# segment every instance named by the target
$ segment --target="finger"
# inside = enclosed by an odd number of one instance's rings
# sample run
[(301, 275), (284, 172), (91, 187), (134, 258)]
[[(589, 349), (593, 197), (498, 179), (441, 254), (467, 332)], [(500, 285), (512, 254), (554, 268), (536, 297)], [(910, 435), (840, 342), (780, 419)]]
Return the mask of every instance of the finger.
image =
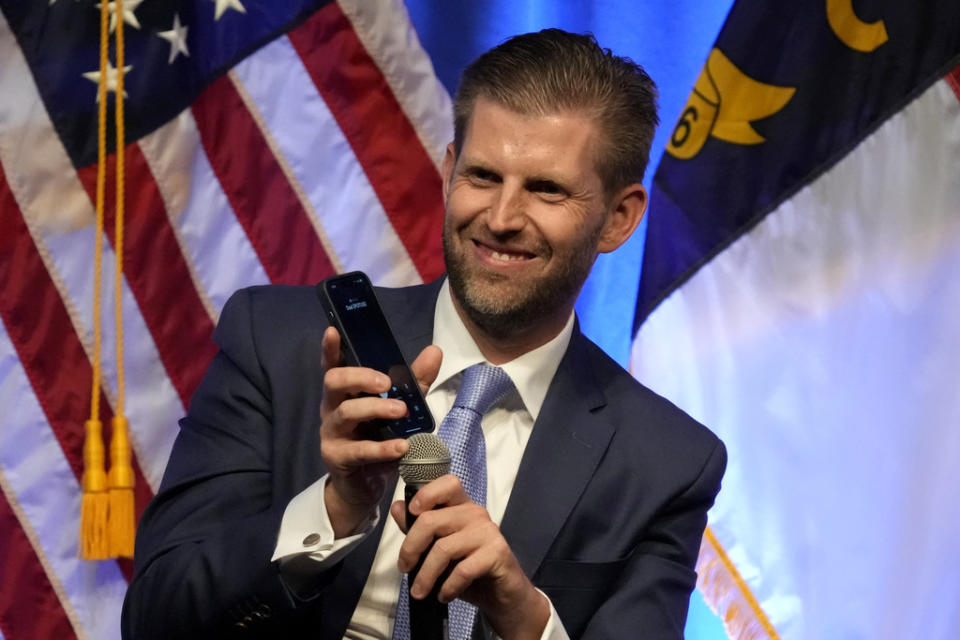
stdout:
[(324, 459), (331, 465), (344, 469), (355, 468), (398, 461), (408, 450), (408, 443), (402, 439), (397, 439), (380, 442), (368, 440), (351, 441), (351, 440), (338, 439), (336, 440), (321, 441), (321, 448)]
[(426, 393), (430, 386), (436, 378), (439, 371), (442, 360), (442, 352), (438, 346), (430, 345), (423, 350), (412, 364), (411, 367), (419, 383), (422, 392)]
[[(438, 600), (444, 603), (448, 603), (457, 598), (461, 598), (470, 586), (479, 579), (495, 573), (498, 566), (504, 563), (504, 559), (498, 552), (499, 545), (488, 544), (477, 547), (472, 553), (464, 555), (450, 570), (443, 581), (437, 594)], [(504, 541), (503, 546), (510, 552)]]
[(408, 409), (403, 400), (365, 396), (343, 400), (333, 411), (325, 410), (321, 412), (321, 437), (330, 438), (369, 439), (368, 434), (365, 429), (358, 429), (358, 425), (377, 419), (397, 419), (407, 415)]
[(490, 521), (489, 515), (485, 508), (470, 502), (459, 505), (431, 510), (418, 515), (416, 521), (409, 528), (400, 549), (398, 557), (398, 566), (403, 573), (411, 570), (434, 541), (452, 535), (458, 531)]
[(340, 337), (338, 332), (335, 327), (330, 326), (325, 331), (322, 338), (321, 365), (323, 371), (325, 372), (330, 369), (340, 366)]
[[(360, 367), (336, 367), (326, 371), (324, 378), (324, 388), (321, 406), (321, 417), (325, 419), (327, 414), (338, 408), (346, 399), (359, 395), (365, 394), (373, 396), (385, 393), (389, 390), (391, 383), (389, 377), (382, 373), (373, 369)], [(399, 415), (405, 415), (406, 405), (401, 401), (396, 401), (404, 406), (404, 412)]]
[(408, 530), (406, 523), (406, 503), (402, 500), (397, 500), (390, 506), (390, 514), (400, 529), (406, 534)]
[(418, 515), (434, 509), (440, 505), (451, 506), (472, 502), (466, 493), (459, 479), (451, 474), (446, 474), (422, 487), (419, 490), (411, 501), (410, 508), (412, 514)]
[[(455, 532), (436, 540), (426, 555), (414, 581), (411, 585), (411, 594), (415, 597), (423, 597), (430, 592), (438, 581), (442, 582), (441, 593), (458, 595), (476, 579), (486, 574), (496, 559), (493, 545), (487, 548), (490, 539), (499, 536), (499, 531), (492, 522), (488, 521)], [(468, 564), (463, 570), (459, 567), (464, 563)], [(444, 578), (444, 574), (449, 568), (449, 576)]]

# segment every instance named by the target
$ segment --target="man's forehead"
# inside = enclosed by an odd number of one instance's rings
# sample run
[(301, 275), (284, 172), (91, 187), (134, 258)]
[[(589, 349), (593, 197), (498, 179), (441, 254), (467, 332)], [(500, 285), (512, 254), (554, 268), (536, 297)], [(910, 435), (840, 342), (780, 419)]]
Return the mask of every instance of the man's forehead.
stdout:
[(596, 125), (589, 115), (580, 110), (559, 110), (548, 113), (522, 113), (486, 98), (478, 98), (469, 124), (458, 160), (463, 167), (476, 167), (495, 168), (490, 165), (507, 160), (526, 164), (538, 174), (529, 177), (572, 180), (583, 176), (584, 170), (595, 170), (598, 137)]
[(547, 107), (540, 105), (527, 107), (509, 104), (498, 100), (493, 97), (481, 94), (476, 99), (471, 112), (470, 125), (474, 122), (478, 113), (489, 118), (517, 120), (525, 120), (531, 123), (555, 121), (559, 119), (572, 119), (579, 120), (585, 126), (596, 129), (596, 111), (585, 107)]

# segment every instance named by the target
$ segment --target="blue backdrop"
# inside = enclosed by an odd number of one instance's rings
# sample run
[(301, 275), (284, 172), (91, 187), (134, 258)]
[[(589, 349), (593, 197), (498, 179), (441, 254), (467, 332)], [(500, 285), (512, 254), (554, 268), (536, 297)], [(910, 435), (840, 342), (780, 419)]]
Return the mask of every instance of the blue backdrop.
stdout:
[[(668, 136), (732, 4), (732, 0), (604, 0), (584, 1), (488, 0), (481, 2), (451, 2), (447, 0), (407, 0), (407, 5), (423, 46), (432, 58), (438, 76), (453, 95), (460, 70), (478, 54), (514, 34), (555, 27), (577, 32), (593, 32), (601, 45), (641, 63), (659, 85), (661, 125), (655, 137), (645, 183), (648, 188)], [(628, 242), (615, 253), (600, 257), (579, 301), (578, 312), (584, 332), (626, 367), (632, 337), (631, 332), (646, 227), (645, 222)], [(696, 593), (692, 601), (685, 637), (697, 640), (721, 640), (726, 638), (719, 620), (710, 612)]]

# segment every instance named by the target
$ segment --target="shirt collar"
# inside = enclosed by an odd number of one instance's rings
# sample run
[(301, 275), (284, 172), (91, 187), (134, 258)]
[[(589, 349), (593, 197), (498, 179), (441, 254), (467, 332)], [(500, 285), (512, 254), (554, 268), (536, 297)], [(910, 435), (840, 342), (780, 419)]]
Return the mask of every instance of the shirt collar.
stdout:
[[(551, 382), (571, 339), (574, 323), (574, 315), (572, 311), (561, 332), (547, 343), (500, 366), (508, 374), (531, 417), (536, 420)], [(448, 281), (445, 279), (441, 288), (435, 309), (433, 343), (441, 348), (443, 355), (440, 371), (430, 391), (438, 388), (468, 367), (480, 363), (489, 363), (484, 357), (454, 307)]]

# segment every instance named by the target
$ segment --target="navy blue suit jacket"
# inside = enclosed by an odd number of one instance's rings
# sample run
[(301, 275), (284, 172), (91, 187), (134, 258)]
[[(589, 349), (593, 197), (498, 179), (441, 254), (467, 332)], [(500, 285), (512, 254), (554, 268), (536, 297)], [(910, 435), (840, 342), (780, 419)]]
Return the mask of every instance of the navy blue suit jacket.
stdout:
[[(124, 604), (124, 638), (240, 636), (341, 639), (363, 588), (380, 536), (379, 529), (307, 591), (294, 594), (285, 586), (271, 558), (283, 512), (290, 499), (323, 474), (318, 428), (322, 375), (320, 368), (321, 336), (327, 325), (314, 288), (269, 286), (241, 290), (228, 301), (214, 335), (220, 350), (190, 403), (158, 493), (139, 522), (134, 575)], [(708, 510), (719, 488), (726, 461), (724, 446), (715, 436), (670, 403), (644, 388), (576, 329), (550, 387), (521, 462), (501, 528), (525, 572), (549, 596), (572, 638), (681, 638), (690, 593), (695, 583), (694, 565)], [(438, 282), (416, 287), (377, 292), (408, 360), (431, 342)], [(381, 509), (385, 520), (392, 491), (388, 491)]]

